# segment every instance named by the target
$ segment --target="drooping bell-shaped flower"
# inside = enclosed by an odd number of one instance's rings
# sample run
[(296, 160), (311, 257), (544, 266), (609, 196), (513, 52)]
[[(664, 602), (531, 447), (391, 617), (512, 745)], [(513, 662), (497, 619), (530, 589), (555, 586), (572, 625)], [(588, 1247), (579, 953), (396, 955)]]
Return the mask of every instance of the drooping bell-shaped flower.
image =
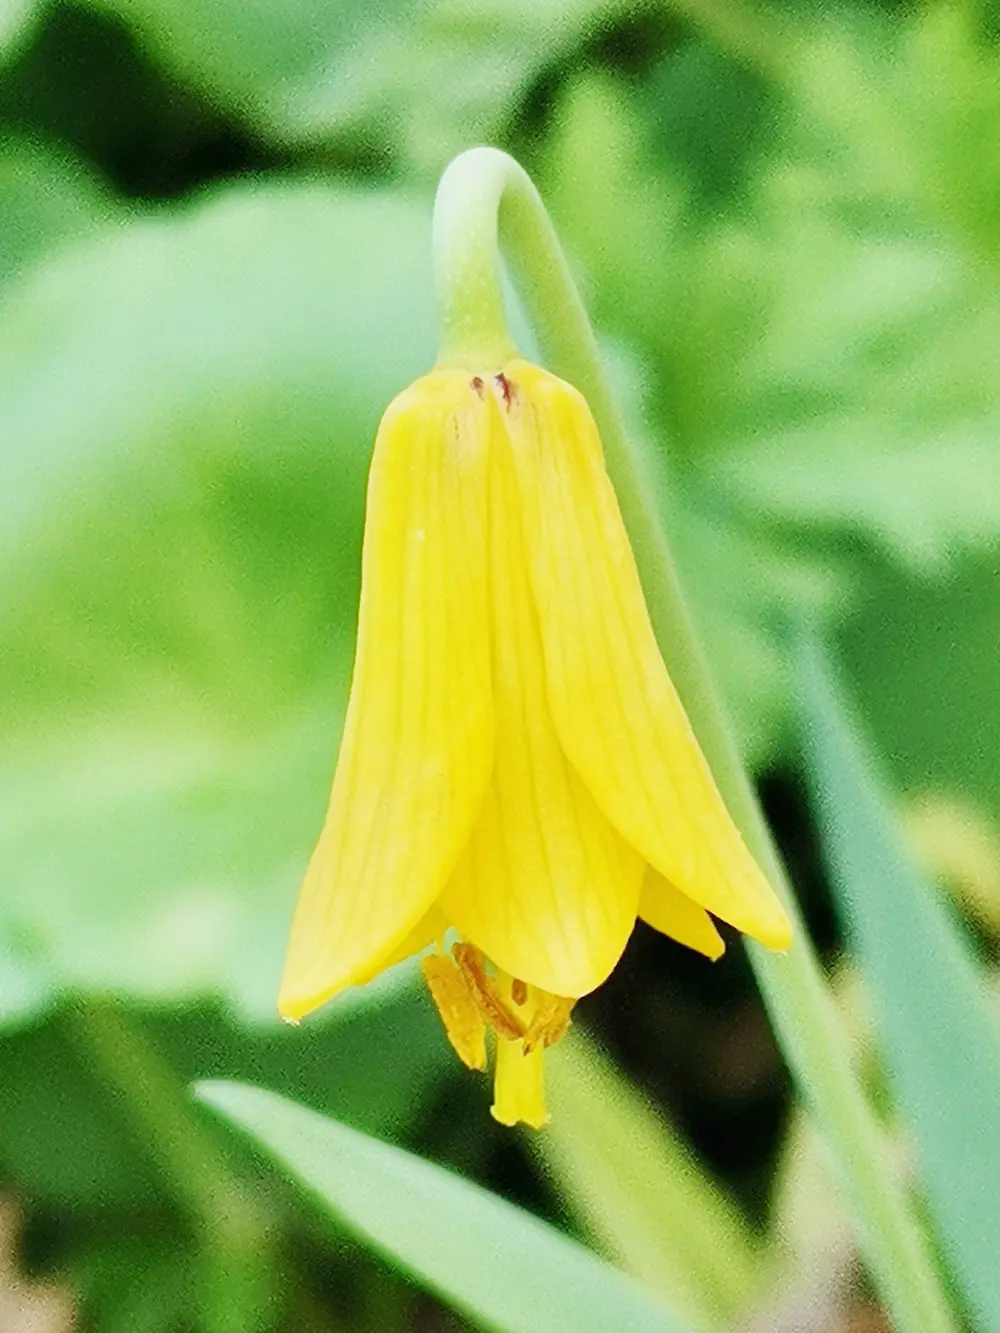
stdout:
[(488, 1032), (496, 1041), (495, 1117), (505, 1123), (543, 1124), (542, 1051), (565, 1033), (573, 1001), (601, 985), (617, 963), (637, 918), (714, 959), (724, 951), (712, 914), (776, 950), (790, 945), (791, 923), (728, 815), (660, 655), (593, 418), (582, 396), (563, 380), (521, 359), (487, 372), (438, 369), (407, 388), (388, 408), (378, 432), (369, 480), (357, 652), (344, 732), (328, 812), (295, 913), (280, 999), (281, 1014), (294, 1019), (428, 945), (423, 972), (455, 1050), (470, 1068), (485, 1068)]

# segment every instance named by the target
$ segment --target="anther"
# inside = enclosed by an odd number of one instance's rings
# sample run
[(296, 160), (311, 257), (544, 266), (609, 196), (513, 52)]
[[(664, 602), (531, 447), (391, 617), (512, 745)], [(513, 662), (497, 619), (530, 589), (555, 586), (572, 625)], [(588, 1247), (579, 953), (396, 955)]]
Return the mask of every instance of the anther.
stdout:
[(472, 378), (470, 382), (470, 386), (475, 393), (481, 398), (483, 397), (484, 389), (484, 383), (481, 377), (477, 375)]
[(462, 973), (451, 958), (432, 953), (423, 958), (421, 966), (424, 978), (443, 1023), (448, 1040), (465, 1065), (474, 1070), (484, 1070), (486, 1066), (485, 1026), (480, 1009)]
[(452, 955), (483, 1017), (498, 1035), (509, 1040), (517, 1040), (525, 1036), (526, 1026), (522, 1020), (509, 1009), (500, 993), (496, 979), (486, 972), (484, 955), (478, 948), (465, 942), (460, 942), (453, 945)]
[(542, 993), (537, 1009), (524, 1037), (523, 1050), (525, 1056), (540, 1046), (545, 1047), (557, 1044), (565, 1035), (571, 1024), (571, 1012), (575, 1002), (573, 999)]

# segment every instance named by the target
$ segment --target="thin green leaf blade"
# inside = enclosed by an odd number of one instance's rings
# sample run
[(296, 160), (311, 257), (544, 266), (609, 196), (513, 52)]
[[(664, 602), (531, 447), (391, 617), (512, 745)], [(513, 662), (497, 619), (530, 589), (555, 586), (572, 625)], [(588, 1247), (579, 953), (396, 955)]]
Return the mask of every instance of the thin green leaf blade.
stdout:
[(804, 712), (806, 764), (836, 893), (850, 940), (874, 999), (887, 1064), (901, 1112), (913, 1131), (922, 1180), (946, 1255), (979, 1329), (1000, 1331), (1000, 1271), (996, 1263), (996, 1237), (1000, 1232), (1000, 1029), (988, 1005), (982, 974), (945, 900), (926, 883), (907, 857), (893, 825), (888, 797), (819, 649), (811, 640), (799, 646), (797, 666)]
[(554, 1175), (560, 1189), (601, 1248), (698, 1330), (725, 1327), (751, 1306), (761, 1287), (766, 1259), (745, 1221), (676, 1130), (649, 1105), (597, 1046), (576, 1030), (550, 1056), (546, 1097), (553, 1113), (550, 1127), (534, 1141), (537, 1151)]
[(357, 1236), (462, 1312), (503, 1333), (603, 1333), (618, 1327), (634, 1333), (682, 1333), (682, 1326), (644, 1295), (627, 1277), (537, 1218), (443, 1168), (321, 1116), (265, 1090), (235, 1083), (211, 1082), (198, 1084), (197, 1095), (249, 1132)]

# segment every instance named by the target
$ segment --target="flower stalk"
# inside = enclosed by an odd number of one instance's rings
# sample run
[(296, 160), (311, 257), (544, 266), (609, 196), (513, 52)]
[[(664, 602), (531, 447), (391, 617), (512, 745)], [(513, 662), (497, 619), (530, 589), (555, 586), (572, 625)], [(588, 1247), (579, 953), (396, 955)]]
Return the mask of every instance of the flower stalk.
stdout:
[[(661, 522), (609, 388), (590, 323), (549, 216), (531, 179), (511, 157), (492, 148), (474, 148), (455, 159), (443, 175), (434, 210), (434, 255), (442, 334), (440, 365), (467, 368), (503, 360), (513, 354), (501, 296), (501, 248), (550, 368), (573, 384), (587, 399), (603, 440), (605, 457), (641, 576), (649, 613), (663, 656), (729, 810), (759, 865), (797, 922), (794, 895), (759, 806), (730, 722), (695, 631)], [(864, 1253), (895, 1326), (903, 1333), (952, 1333), (957, 1327), (925, 1236), (893, 1171), (884, 1136), (852, 1068), (848, 1042), (804, 926), (799, 922), (792, 948), (783, 956), (748, 942), (751, 962), (784, 1053), (798, 1085), (829, 1146), (838, 1181), (857, 1223)]]

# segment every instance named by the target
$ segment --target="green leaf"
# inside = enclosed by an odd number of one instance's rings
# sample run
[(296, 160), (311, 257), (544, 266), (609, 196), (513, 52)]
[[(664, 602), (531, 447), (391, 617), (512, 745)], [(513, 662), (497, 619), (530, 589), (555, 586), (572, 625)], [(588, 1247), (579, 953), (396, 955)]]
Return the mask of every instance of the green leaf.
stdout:
[(384, 1144), (260, 1089), (234, 1083), (207, 1083), (198, 1086), (198, 1095), (256, 1137), (334, 1215), (345, 1222), (365, 1244), (389, 1258), (460, 1311), (503, 1333), (607, 1333), (607, 1329), (626, 1328), (632, 1333), (676, 1333), (680, 1326), (618, 1271), (538, 1219), (472, 1183), (396, 1147)]
[(245, 1011), (270, 1016), (288, 919), (327, 796), (353, 645), (365, 477), (378, 418), (392, 396), (432, 361), (434, 335), (426, 203), (394, 194), (288, 184), (230, 189), (64, 248), (19, 285), (0, 314), (0, 608), (5, 637), (0, 662), (0, 926), (9, 960), (0, 973), (0, 1013), (23, 1016), (64, 986), (92, 987), (162, 998), (221, 993)]
[(589, 1232), (607, 1252), (696, 1329), (721, 1329), (752, 1305), (762, 1280), (763, 1256), (743, 1219), (676, 1131), (664, 1121), (591, 1042), (576, 1031), (550, 1055), (546, 1093), (553, 1116), (545, 1134), (532, 1141)]
[(714, 665), (726, 698), (732, 701), (733, 714), (747, 762), (763, 769), (786, 744), (791, 683), (787, 655), (776, 627), (784, 622), (791, 608), (819, 623), (836, 622), (852, 599), (848, 561), (812, 552), (807, 545), (730, 515), (721, 516), (701, 489), (673, 486), (664, 507), (677, 554), (677, 563), (693, 605), (697, 605), (707, 653)]
[(0, 291), (27, 272), (33, 264), (50, 253), (56, 246), (85, 236), (116, 214), (112, 201), (85, 171), (68, 157), (60, 157), (26, 141), (8, 140), (0, 153)]
[(127, 22), (157, 61), (276, 139), (289, 143), (344, 140), (361, 146), (368, 156), (390, 159), (395, 155), (424, 169), (439, 170), (448, 158), (471, 142), (495, 137), (515, 104), (537, 74), (574, 43), (585, 39), (607, 7), (604, 0), (549, 0), (498, 6), (481, 0), (386, 0), (377, 5), (304, 0), (292, 7), (282, 0), (257, 0), (252, 6), (235, 0), (87, 0), (93, 6)]
[(198, 1265), (204, 1261), (182, 1235), (171, 1234), (171, 1219), (154, 1216), (153, 1226), (147, 1223), (150, 1234), (143, 1235), (135, 1226), (124, 1234), (115, 1234), (106, 1220), (100, 1228), (95, 1226), (65, 1262), (76, 1294), (89, 1322), (103, 1333), (171, 1333), (179, 1327), (199, 1328), (198, 1292), (202, 1275)]
[(0, 63), (11, 55), (26, 37), (30, 29), (41, 13), (42, 5), (39, 0), (0, 0)]
[[(172, 1070), (180, 1088), (200, 1078), (251, 1078), (366, 1131), (395, 1136), (403, 1134), (444, 1078), (455, 1075), (454, 1059), (424, 988), (403, 985), (374, 1004), (337, 1007), (296, 1028), (249, 1029), (218, 1004), (131, 1007), (128, 1022)], [(38, 1205), (73, 1211), (136, 1208), (153, 1195), (164, 1195), (162, 1175), (122, 1110), (118, 1091), (102, 1076), (74, 1018), (74, 1000), (32, 1024), (0, 1031), (0, 1173), (23, 1195)]]
[(876, 768), (816, 644), (804, 640), (798, 647), (798, 670), (804, 715), (806, 761), (834, 886), (852, 946), (873, 996), (881, 1038), (898, 1105), (916, 1140), (919, 1173), (947, 1256), (979, 1329), (1000, 1330), (1000, 1271), (996, 1266), (995, 1239), (1000, 1227), (1000, 1027), (988, 1003), (983, 973), (944, 897), (925, 882), (904, 854)]
[(887, 23), (885, 12), (873, 22), (858, 22), (859, 11), (846, 8), (842, 16), (804, 33), (794, 57), (788, 61), (789, 89), (795, 98), (797, 118), (803, 122), (815, 121), (814, 131), (828, 161), (836, 162), (844, 187), (884, 212), (902, 204), (924, 226), (934, 221), (992, 264), (998, 237), (995, 195), (1000, 173), (1000, 159), (990, 133), (1000, 110), (997, 49), (988, 25), (966, 7), (938, 3), (911, 11), (905, 22)]
[(91, 5), (129, 24), (154, 57), (175, 74), (203, 88), (217, 100), (251, 120), (262, 120), (266, 128), (275, 128), (275, 105), (285, 95), (294, 98), (326, 81), (336, 87), (345, 75), (352, 90), (364, 68), (352, 69), (353, 59), (373, 33), (388, 29), (424, 7), (420, 0), (397, 0), (374, 7), (356, 3), (329, 4), (324, 0), (303, 0), (291, 6), (279, 0), (258, 0), (253, 4), (242, 4), (237, 0), (90, 0)]
[(778, 433), (765, 443), (737, 449), (714, 465), (717, 482), (728, 491), (754, 499), (761, 512), (796, 525), (843, 527), (861, 536), (872, 535), (916, 571), (936, 573), (959, 552), (990, 547), (1000, 528), (1000, 462), (996, 448), (1000, 414), (952, 424), (929, 437), (874, 413), (817, 423), (799, 430)]
[(994, 552), (960, 562), (949, 579), (931, 582), (906, 576), (903, 571), (873, 565), (868, 574), (870, 598), (838, 638), (838, 647), (864, 713), (882, 743), (893, 779), (909, 793), (949, 793), (986, 804), (994, 820), (1000, 819), (1000, 711), (996, 707), (996, 645), (1000, 637), (1000, 591)]
[(567, 244), (584, 265), (590, 306), (607, 331), (629, 341), (643, 369), (641, 407), (670, 463), (665, 495), (672, 540), (727, 698), (733, 700), (744, 748), (755, 764), (771, 763), (788, 730), (790, 689), (787, 655), (778, 628), (789, 615), (842, 623), (867, 572), (861, 544), (877, 545), (905, 568), (937, 573), (971, 550), (988, 548), (1000, 534), (1000, 488), (993, 442), (1000, 427), (1000, 400), (995, 369), (1000, 348), (1000, 286), (952, 239), (856, 208), (848, 223), (833, 202), (844, 185), (820, 144), (789, 142), (760, 162), (741, 208), (698, 213), (680, 161), (661, 152), (635, 100), (621, 82), (587, 70), (569, 83), (541, 162), (541, 185)]

